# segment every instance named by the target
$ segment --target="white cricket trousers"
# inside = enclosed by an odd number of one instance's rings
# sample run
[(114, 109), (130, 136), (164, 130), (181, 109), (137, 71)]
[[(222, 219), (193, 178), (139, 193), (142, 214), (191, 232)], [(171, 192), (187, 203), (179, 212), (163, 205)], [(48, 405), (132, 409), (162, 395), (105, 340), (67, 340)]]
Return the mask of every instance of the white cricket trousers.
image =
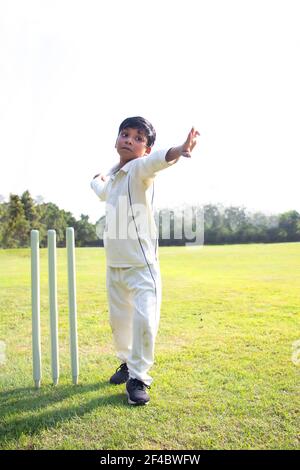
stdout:
[(120, 361), (127, 363), (130, 378), (135, 378), (142, 381), (147, 385), (151, 385), (152, 379), (148, 372), (154, 362), (154, 356), (155, 340), (159, 326), (161, 299), (161, 281), (159, 265), (157, 263), (140, 267), (118, 268), (107, 266), (107, 274), (106, 278), (109, 309), (109, 317), (117, 356)]

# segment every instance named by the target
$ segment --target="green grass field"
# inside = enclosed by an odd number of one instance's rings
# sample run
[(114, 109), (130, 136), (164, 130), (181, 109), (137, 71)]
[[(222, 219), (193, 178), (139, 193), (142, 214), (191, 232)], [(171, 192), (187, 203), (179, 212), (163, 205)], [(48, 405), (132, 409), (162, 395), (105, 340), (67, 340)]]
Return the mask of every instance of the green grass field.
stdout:
[(33, 389), (31, 352), (30, 250), (0, 250), (0, 307), (1, 323), (0, 338), (6, 345), (6, 360), (0, 366), (0, 449), (300, 449), (300, 365), (292, 361), (293, 343), (300, 339), (300, 243), (221, 246), (198, 248), (171, 247), (160, 249), (163, 295), (160, 329), (156, 345), (156, 361), (151, 373), (155, 380), (150, 391), (151, 401), (147, 407), (129, 407), (123, 385), (116, 387), (109, 385), (108, 379), (119, 364), (114, 355), (108, 317), (105, 286), (105, 261), (103, 249), (76, 248), (77, 279), (78, 331), (80, 358), (80, 385), (71, 385), (68, 325), (66, 250), (58, 249), (58, 296), (59, 304), (60, 384), (54, 388), (51, 383), (47, 263), (47, 250), (41, 250), (41, 302), (43, 381), (41, 390)]

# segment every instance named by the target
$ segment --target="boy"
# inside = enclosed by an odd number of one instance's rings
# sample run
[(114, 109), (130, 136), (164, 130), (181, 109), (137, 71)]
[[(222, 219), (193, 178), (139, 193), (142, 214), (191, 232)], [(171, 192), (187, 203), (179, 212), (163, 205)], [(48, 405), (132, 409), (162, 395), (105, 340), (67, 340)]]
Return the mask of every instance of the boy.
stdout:
[(180, 156), (190, 157), (199, 133), (192, 127), (184, 144), (180, 146), (154, 152), (149, 156), (156, 137), (155, 130), (150, 122), (139, 116), (125, 119), (120, 125), (115, 147), (120, 157), (119, 163), (109, 171), (107, 176), (100, 174), (96, 175), (91, 183), (91, 187), (102, 201), (106, 201), (106, 225), (104, 233), (104, 244), (106, 252), (107, 271), (106, 280), (110, 320), (117, 356), (122, 363), (110, 379), (110, 383), (115, 385), (125, 383), (129, 405), (146, 405), (150, 399), (145, 388), (150, 388), (152, 379), (148, 373), (154, 361), (154, 345), (159, 323), (161, 296), (161, 285), (157, 247), (158, 243), (155, 223), (152, 210), (154, 191), (154, 178), (157, 172), (162, 170), (177, 162)]

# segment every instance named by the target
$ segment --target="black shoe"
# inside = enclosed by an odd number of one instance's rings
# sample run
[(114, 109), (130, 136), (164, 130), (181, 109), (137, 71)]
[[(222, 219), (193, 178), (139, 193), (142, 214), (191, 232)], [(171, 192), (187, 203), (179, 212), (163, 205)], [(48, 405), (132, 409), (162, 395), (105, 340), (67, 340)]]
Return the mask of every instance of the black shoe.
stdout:
[(125, 383), (126, 383), (129, 378), (129, 374), (128, 370), (127, 365), (126, 363), (122, 363), (119, 368), (116, 369), (116, 373), (110, 378), (110, 383), (115, 385), (119, 385)]
[(146, 388), (150, 389), (150, 387), (139, 380), (130, 378), (127, 382), (126, 384), (126, 388), (128, 400), (128, 403), (132, 405), (147, 405), (150, 400), (150, 398), (146, 391)]

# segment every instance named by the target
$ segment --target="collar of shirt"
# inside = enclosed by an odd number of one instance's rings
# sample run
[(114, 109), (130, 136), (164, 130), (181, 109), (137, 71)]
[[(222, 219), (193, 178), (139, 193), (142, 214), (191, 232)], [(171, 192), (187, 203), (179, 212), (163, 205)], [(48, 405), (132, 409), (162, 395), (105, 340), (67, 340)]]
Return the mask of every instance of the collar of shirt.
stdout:
[(126, 173), (129, 171), (130, 165), (131, 164), (133, 160), (132, 160), (128, 162), (120, 168), (119, 168), (118, 164), (111, 169), (109, 173), (111, 177), (112, 181), (113, 180), (120, 170)]
[(137, 161), (137, 158), (135, 158), (129, 161), (124, 165), (120, 168), (119, 167), (119, 171), (122, 171), (126, 173), (128, 172), (131, 165), (136, 159)]

